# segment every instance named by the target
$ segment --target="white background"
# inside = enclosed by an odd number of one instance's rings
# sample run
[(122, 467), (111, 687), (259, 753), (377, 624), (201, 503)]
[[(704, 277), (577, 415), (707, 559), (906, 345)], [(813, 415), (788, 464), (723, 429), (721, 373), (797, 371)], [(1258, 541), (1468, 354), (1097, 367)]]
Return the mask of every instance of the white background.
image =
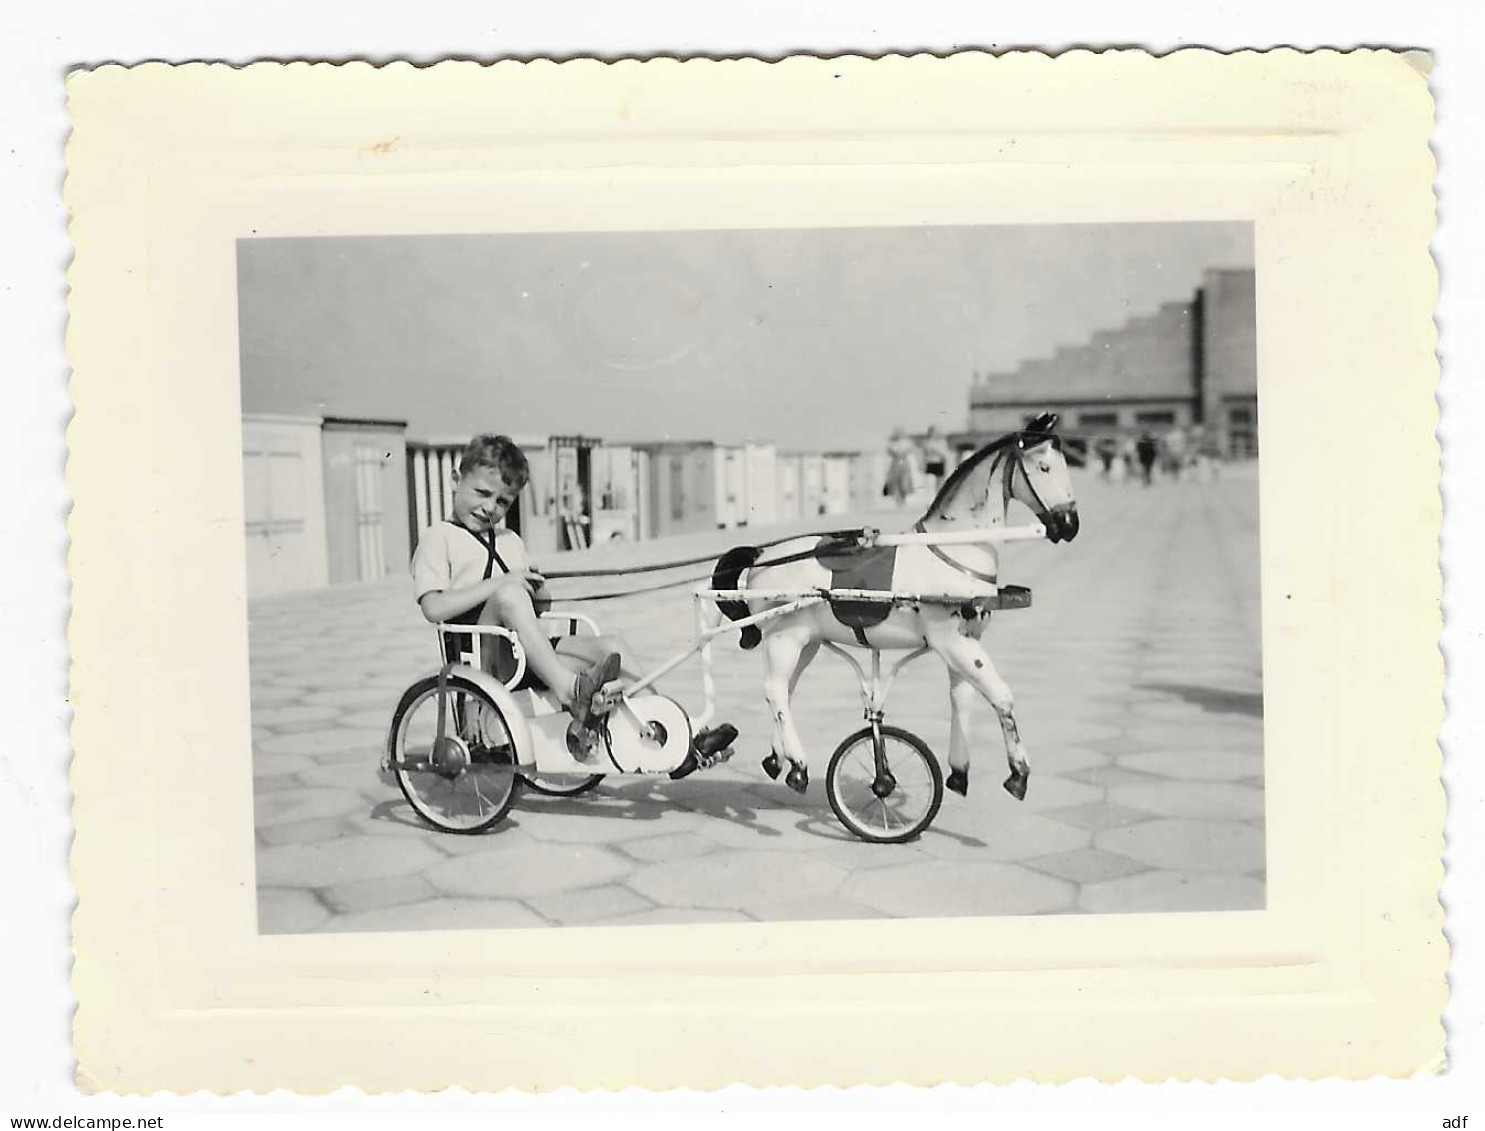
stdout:
[[(167, 1114), (166, 1126), (183, 1126), (187, 1112), (369, 1112), (383, 1110), (610, 1112), (636, 1122), (654, 1112), (838, 1112), (899, 1122), (911, 1112), (1000, 1114), (1014, 1125), (1224, 1124), (1220, 1112), (1288, 1127), (1335, 1120), (1368, 1127), (1437, 1127), (1456, 1114), (1484, 1122), (1485, 1036), (1481, 924), (1482, 702), (1481, 537), (1482, 403), (1481, 286), (1485, 18), (1471, 0), (1434, 3), (1144, 2), (993, 5), (890, 0), (697, 3), (519, 3), (263, 0), (231, 5), (200, 0), (79, 0), (66, 7), (24, 0), (0, 11), (0, 313), (0, 665), (0, 859), (5, 875), (0, 916), (0, 1113)], [(63, 76), (73, 66), (150, 60), (393, 59), (681, 55), (758, 55), (931, 50), (1141, 46), (1160, 52), (1191, 45), (1230, 49), (1279, 45), (1302, 47), (1413, 46), (1434, 51), (1440, 229), (1435, 246), (1441, 269), (1440, 328), (1446, 521), (1443, 544), (1449, 720), (1442, 737), (1449, 760), (1449, 877), (1443, 889), (1454, 953), (1447, 1076), (1401, 1082), (1229, 1085), (1189, 1084), (819, 1092), (733, 1090), (719, 1094), (455, 1097), (386, 1101), (345, 1093), (329, 1098), (82, 1098), (72, 1086), (67, 792), (65, 426), (70, 412), (63, 352), (65, 267), (70, 256), (61, 197), (66, 121)], [(1316, 422), (1317, 442), (1345, 445)], [(1378, 515), (1378, 545), (1385, 553), (1386, 515)]]

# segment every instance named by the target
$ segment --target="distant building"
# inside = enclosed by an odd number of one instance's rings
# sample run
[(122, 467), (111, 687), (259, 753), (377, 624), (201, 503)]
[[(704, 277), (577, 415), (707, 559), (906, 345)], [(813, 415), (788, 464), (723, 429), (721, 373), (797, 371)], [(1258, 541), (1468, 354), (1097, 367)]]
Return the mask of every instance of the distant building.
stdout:
[(1213, 269), (1205, 272), (1199, 290), (1188, 300), (1163, 304), (1155, 313), (1134, 319), (1117, 329), (1099, 333), (1080, 345), (1060, 347), (1051, 357), (1027, 360), (1012, 372), (976, 377), (970, 392), (969, 431), (950, 438), (961, 451), (973, 449), (990, 438), (1021, 427), (1038, 412), (1052, 410), (1062, 415), (1061, 430), (1091, 440), (1102, 436), (1201, 425), (1229, 458), (1257, 456), (1257, 396), (1255, 274), (1254, 269)]

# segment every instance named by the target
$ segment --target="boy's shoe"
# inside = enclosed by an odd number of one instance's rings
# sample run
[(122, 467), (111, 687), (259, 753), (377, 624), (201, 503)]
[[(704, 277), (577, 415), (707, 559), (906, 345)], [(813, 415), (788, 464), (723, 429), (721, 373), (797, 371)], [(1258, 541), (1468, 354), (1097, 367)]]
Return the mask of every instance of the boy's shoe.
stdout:
[(694, 735), (686, 756), (681, 764), (668, 775), (674, 780), (679, 780), (700, 769), (707, 768), (723, 760), (739, 733), (731, 723), (723, 723), (713, 728), (705, 728)]
[(601, 736), (604, 713), (595, 709), (599, 698), (606, 685), (618, 678), (621, 660), (617, 653), (608, 653), (577, 676), (573, 701), (570, 707), (573, 718), (567, 730), (567, 745), (570, 753), (580, 761), (591, 763), (597, 761), (597, 749)]

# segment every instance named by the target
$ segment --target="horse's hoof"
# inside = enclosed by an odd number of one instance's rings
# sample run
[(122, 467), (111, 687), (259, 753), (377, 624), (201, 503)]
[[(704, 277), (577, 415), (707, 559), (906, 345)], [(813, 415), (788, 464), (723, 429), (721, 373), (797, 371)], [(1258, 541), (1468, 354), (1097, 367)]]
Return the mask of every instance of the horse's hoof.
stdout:
[(968, 770), (955, 768), (950, 773), (945, 783), (948, 789), (962, 796), (967, 796), (968, 788)]
[(775, 780), (779, 777), (782, 768), (780, 760), (778, 756), (775, 752), (771, 752), (761, 763), (762, 768), (769, 778)]
[(791, 764), (791, 767), (785, 779), (785, 784), (797, 793), (804, 794), (808, 788), (809, 777), (807, 768), (798, 764)]
[(1029, 770), (1025, 771), (1013, 771), (1003, 784), (1006, 791), (1019, 801), (1024, 800), (1028, 788)]

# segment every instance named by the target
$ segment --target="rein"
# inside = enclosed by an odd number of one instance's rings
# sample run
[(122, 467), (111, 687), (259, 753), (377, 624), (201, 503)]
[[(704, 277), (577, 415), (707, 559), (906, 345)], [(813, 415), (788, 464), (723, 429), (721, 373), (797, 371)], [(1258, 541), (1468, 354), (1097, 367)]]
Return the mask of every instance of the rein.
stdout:
[[(747, 568), (751, 571), (816, 558), (827, 552), (877, 546), (877, 533), (864, 528), (793, 534), (756, 545), (759, 551), (801, 538), (826, 538), (845, 545), (818, 545), (790, 554), (756, 561)], [(1037, 506), (1033, 508), (1040, 519), (1049, 511), (1036, 489), (1019, 455), (1011, 459), (1011, 453), (1029, 441), (1052, 443), (1060, 448), (1060, 438), (1045, 432), (1030, 430), (1012, 433), (1003, 439), (990, 468), (990, 476), (1002, 475), (1003, 501), (1007, 510), (1013, 494), (1014, 475), (1019, 470)], [(616, 577), (665, 571), (717, 561), (716, 553), (692, 558), (619, 568), (551, 571), (542, 575), (550, 580)], [(606, 593), (551, 597), (563, 601), (602, 601), (666, 590), (710, 579), (710, 573)], [(985, 583), (997, 584), (996, 576), (978, 571), (951, 557), (934, 543), (934, 533), (920, 520), (912, 530), (921, 537), (912, 540), (924, 544), (933, 555), (957, 570)], [(1008, 539), (993, 536), (980, 539), (962, 536), (973, 531), (945, 536), (945, 541), (989, 543)], [(1003, 460), (1005, 464), (1004, 472), (999, 471)]]

